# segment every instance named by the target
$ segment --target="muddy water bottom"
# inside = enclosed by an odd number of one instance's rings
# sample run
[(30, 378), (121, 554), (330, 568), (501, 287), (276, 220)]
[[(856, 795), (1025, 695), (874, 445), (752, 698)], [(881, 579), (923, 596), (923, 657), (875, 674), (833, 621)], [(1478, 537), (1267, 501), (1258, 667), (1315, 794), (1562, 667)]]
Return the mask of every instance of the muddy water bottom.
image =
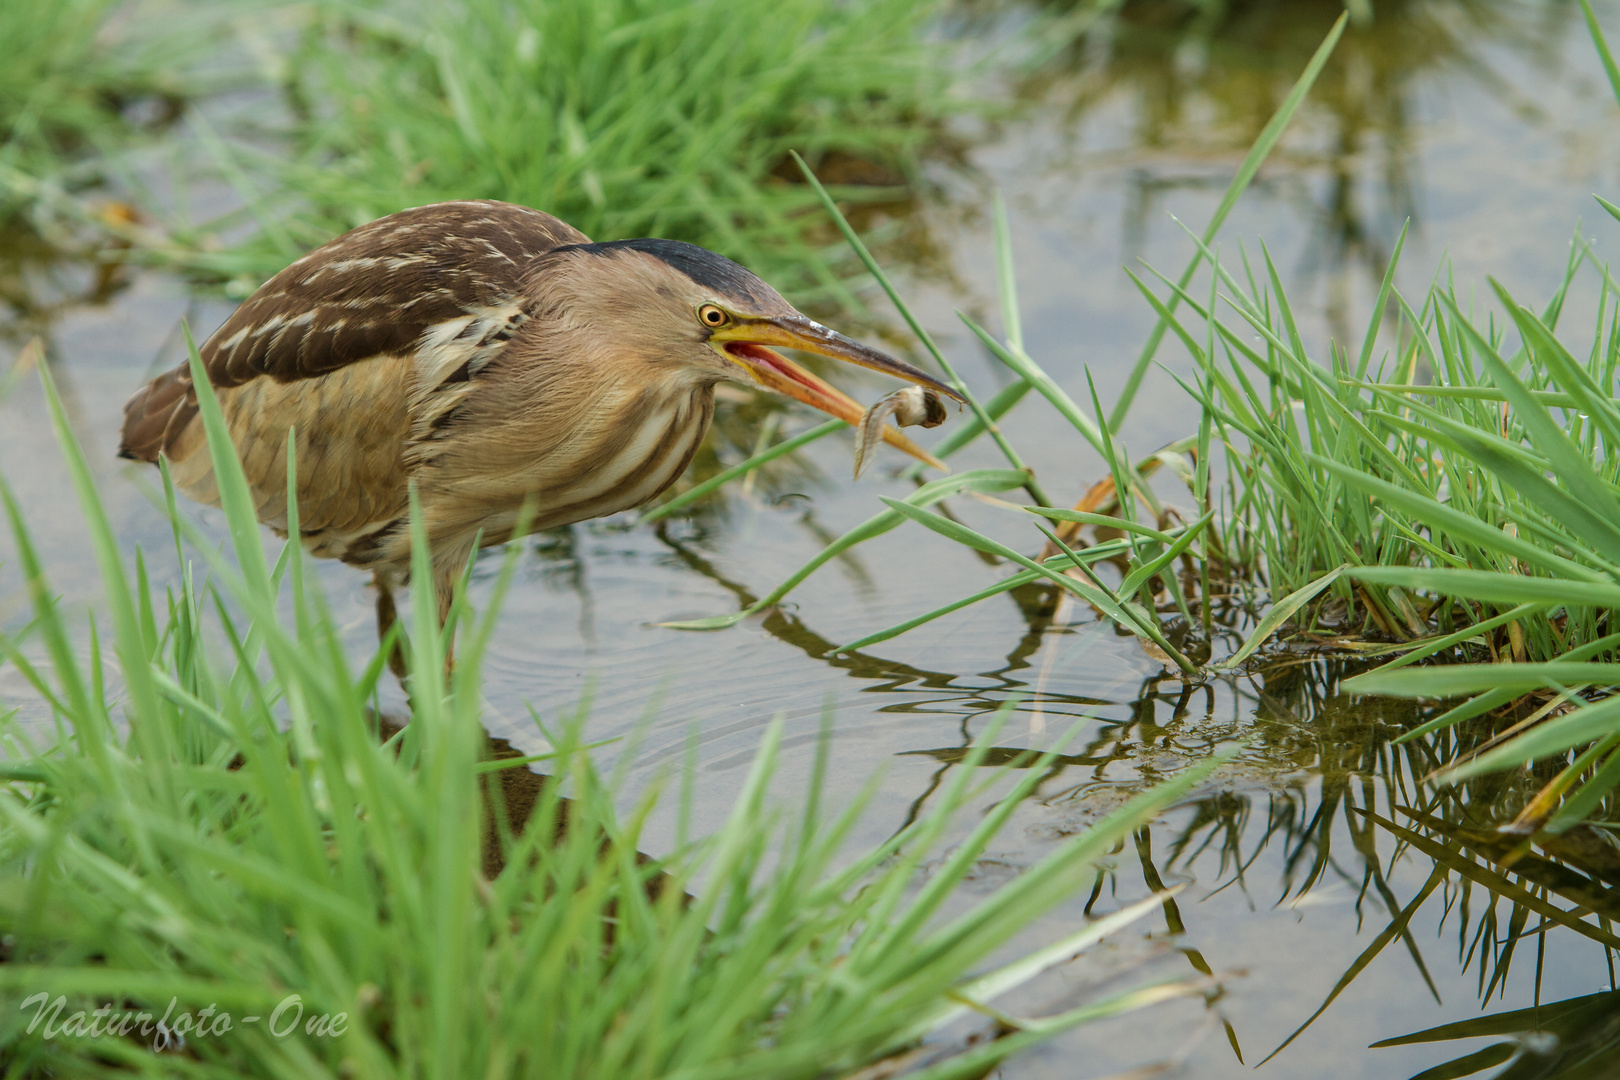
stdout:
[[(880, 778), (855, 844), (877, 843), (938, 797), (1005, 708), (991, 764), (1068, 739), (1050, 772), (977, 866), (969, 889), (990, 890), (1151, 783), (1225, 748), (1243, 748), (1201, 791), (1143, 831), (1009, 948), (1030, 948), (1162, 887), (1183, 886), (1172, 906), (1002, 1003), (1009, 1012), (1042, 1016), (1134, 979), (1210, 979), (1195, 996), (1075, 1031), (1001, 1070), (1017, 1080), (1102, 1076), (1164, 1060), (1197, 1077), (1407, 1077), (1620, 1075), (1612, 938), (1620, 863), (1605, 833), (1580, 829), (1551, 849), (1518, 850), (1493, 830), (1534, 778), (1438, 794), (1419, 780), (1454, 751), (1448, 742), (1389, 743), (1415, 721), (1409, 706), (1347, 699), (1332, 661), (1281, 662), (1251, 677), (1187, 685), (1110, 628), (1035, 591), (1005, 596), (853, 656), (835, 647), (964, 594), (1007, 572), (920, 530), (898, 529), (820, 570), (780, 608), (721, 633), (680, 633), (655, 624), (736, 611), (908, 487), (879, 465), (852, 485), (849, 440), (834, 437), (693, 516), (646, 528), (626, 516), (528, 540), (486, 671), (487, 726), (526, 752), (544, 748), (529, 708), (551, 725), (583, 706), (604, 767), (625, 761), (625, 801), (660, 783), (671, 795), (646, 836), (654, 854), (674, 843), (674, 796), (688, 755), (694, 764), (692, 827), (715, 828), (731, 808), (767, 724), (781, 717), (786, 737), (776, 788), (784, 807), (800, 801), (826, 715), (834, 738), (830, 803), (846, 801)], [(1419, 292), (1447, 251), (1461, 283), (1495, 275), (1537, 307), (1556, 285), (1576, 221), (1601, 222), (1591, 192), (1620, 193), (1616, 111), (1574, 7), (1438, 1), (1390, 5), (1390, 24), (1354, 41), (1223, 233), (1224, 242), (1267, 240), (1311, 348), (1358, 335), (1401, 222), (1414, 219), (1400, 285)], [(1202, 224), (1269, 108), (1253, 107), (1304, 65), (1295, 43), (1245, 37), (1241, 26), (1194, 49), (1120, 33), (1106, 58), (1016, 89), (1025, 110), (1005, 126), (974, 133), (973, 177), (941, 173), (942, 197), (902, 224), (915, 244), (906, 289), (974, 386), (995, 387), (1006, 377), (966, 341), (951, 308), (964, 305), (998, 326), (985, 197), (993, 184), (1009, 201), (1029, 348), (1065, 386), (1082, 387), (1088, 368), (1111, 401), (1151, 326), (1151, 312), (1118, 267), (1142, 260), (1173, 274), (1190, 254), (1176, 221)], [(100, 274), (30, 253), (0, 258), (0, 366), (29, 333), (45, 332), (74, 430), (86, 446), (121, 538), (146, 550), (158, 589), (176, 582), (167, 524), (149, 499), (156, 477), (114, 460), (121, 403), (149, 372), (178, 361), (177, 320), (206, 335), (229, 311), (157, 273), (132, 274), (109, 297)], [(74, 612), (93, 606), (100, 586), (37, 386), (26, 380), (0, 407), (0, 471), (20, 497), (57, 589)], [(1058, 497), (1077, 497), (1104, 467), (1056, 416), (1032, 398), (1017, 414), (1018, 443)], [(1195, 429), (1196, 412), (1172, 379), (1186, 359), (1167, 345), (1122, 435), (1138, 453)], [(358, 573), (326, 564), (317, 572), (357, 659), (372, 649), (372, 597)], [(27, 621), (9, 538), (0, 538), (0, 625), (14, 630)], [(766, 410), (728, 407), (719, 440), (729, 464), (747, 450)], [(41, 732), (48, 718), (10, 667), (0, 667), (0, 701)], [(1301, 2), (1286, 9), (1307, 55), (1339, 8)], [(975, 529), (1005, 530), (1003, 511), (957, 499), (950, 507)], [(474, 604), (487, 605), (496, 564), (488, 558), (475, 571)], [(998, 464), (986, 447), (958, 458), (960, 468)], [(198, 509), (208, 536), (226, 539), (218, 513)], [(839, 377), (869, 402), (889, 388)], [(782, 435), (814, 421), (788, 412)], [(1615, 7), (1599, 14), (1620, 40)], [(1586, 228), (1612, 246), (1614, 226)]]

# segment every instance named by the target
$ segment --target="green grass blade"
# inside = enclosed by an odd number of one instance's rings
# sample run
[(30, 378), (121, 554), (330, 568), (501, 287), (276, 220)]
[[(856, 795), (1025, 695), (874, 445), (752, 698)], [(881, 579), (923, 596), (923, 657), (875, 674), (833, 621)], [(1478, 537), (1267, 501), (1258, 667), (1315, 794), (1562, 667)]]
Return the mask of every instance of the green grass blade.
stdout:
[(1004, 200), (998, 190), (993, 200), (997, 273), (1001, 307), (1008, 345), (1015, 352), (1023, 352), (1023, 335), (1021, 314), (1017, 297), (1016, 279), (1008, 219)]
[(1503, 744), (1442, 772), (1435, 779), (1442, 783), (1455, 784), (1483, 774), (1519, 767), (1540, 759), (1564, 753), (1574, 748), (1613, 736), (1620, 727), (1620, 696), (1611, 696), (1568, 713), (1547, 719)]
[(1593, 748), (1608, 753), (1606, 759), (1596, 770), (1591, 778), (1570, 795), (1543, 827), (1548, 834), (1557, 835), (1585, 822), (1598, 810), (1611, 791), (1620, 786), (1620, 754), (1613, 749), (1615, 737), (1611, 736)]
[(1404, 430), (1473, 460), (1492, 475), (1506, 482), (1535, 508), (1588, 545), (1597, 556), (1596, 561), (1606, 561), (1611, 573), (1620, 572), (1620, 526), (1546, 477), (1550, 464), (1492, 432), (1483, 432), (1440, 416), (1428, 417), (1429, 428), (1402, 417), (1376, 412), (1368, 413), (1392, 427)]
[[(996, 555), (1025, 567), (1096, 606), (1122, 626), (1151, 640), (1186, 671), (1195, 671), (1196, 667), (1176, 650), (1151, 621), (1130, 610), (1125, 599), (1112, 595), (1093, 577), (1090, 585), (1077, 581), (961, 524), (914, 506), (884, 496), (883, 501), (897, 511), (938, 533), (973, 549)], [(1084, 569), (1085, 563), (1074, 557), (1073, 564)]]
[(1395, 274), (1410, 226), (1410, 218), (1404, 223), (1386, 269), (1375, 304), (1369, 319), (1368, 327), (1364, 335), (1362, 348), (1357, 360), (1355, 375), (1357, 381), (1364, 379), (1372, 357), (1379, 330), (1384, 320), (1393, 286)]
[[(1067, 962), (1082, 951), (1122, 928), (1162, 909), (1164, 902), (1180, 892), (1184, 886), (1179, 886), (1160, 893), (1155, 893), (1091, 923), (1080, 930), (1041, 949), (960, 986), (957, 995), (976, 1004), (985, 1003), (1023, 984), (1056, 964)], [(966, 1004), (949, 1004), (918, 1024), (901, 1041), (908, 1042), (926, 1037), (971, 1012), (973, 1008)]]
[[(1389, 395), (1500, 402), (1507, 400), (1506, 396), (1495, 387), (1398, 384), (1345, 380), (1350, 385), (1372, 390)], [(1558, 391), (1532, 390), (1531, 394), (1538, 402), (1550, 406), (1572, 408), (1580, 404), (1574, 395)]]
[(908, 620), (835, 648), (829, 655), (833, 655), (856, 652), (867, 647), (899, 636), (926, 623), (990, 598), (1041, 580), (1043, 576), (1034, 572), (1024, 571), (1000, 582)]
[(222, 411), (188, 325), (183, 323), (182, 329), (187, 350), (193, 387), (204, 426), (215, 481), (245, 584), (254, 596), (267, 603), (273, 599), (268, 565), (265, 559), (255, 504)]
[(1226, 660), (1213, 666), (1215, 670), (1229, 670), (1238, 667), (1266, 642), (1275, 631), (1301, 608), (1345, 573), (1347, 566), (1341, 565), (1275, 603), (1245, 641), (1238, 651)]
[[(1341, 14), (1286, 98), (1258, 137), (1227, 189), (1202, 237), (1204, 245), (1212, 242), (1237, 202), (1283, 133), (1334, 50), (1347, 24), (1348, 13)], [(1119, 430), (1168, 326), (1161, 316), (1134, 364), (1107, 421), (1110, 430)], [(1178, 280), (1181, 289), (1187, 288), (1204, 257), (1201, 251), (1188, 265)], [(1179, 302), (1179, 297), (1172, 297), (1167, 307), (1172, 313)]]
[(69, 473), (86, 522), (114, 624), (115, 640), (129, 696), (129, 718), (133, 732), (154, 764), (151, 780), (161, 784), (164, 774), (162, 764), (171, 758), (170, 729), (160, 716), (157, 692), (137, 609), (114, 530), (104, 508), (87, 460), (70, 426), (47, 362), (40, 362), (38, 370), (56, 438), (69, 467)]
[(1486, 338), (1468, 321), (1448, 298), (1442, 297), (1442, 301), (1451, 313), (1455, 323), (1472, 343), (1477, 356), (1484, 364), (1492, 380), (1506, 395), (1520, 422), (1524, 424), (1536, 450), (1547, 457), (1562, 483), (1566, 484), (1594, 512), (1608, 516), (1611, 521), (1620, 519), (1620, 499), (1616, 498), (1613, 487), (1596, 472), (1582, 449), (1573, 443), (1550, 412), (1530, 395), (1529, 391)]
[(1511, 690), (1521, 693), (1554, 686), (1583, 686), (1620, 684), (1620, 663), (1550, 661), (1539, 663), (1441, 665), (1394, 670), (1380, 669), (1347, 679), (1344, 685), (1350, 692), (1403, 697), (1453, 697), (1493, 690)]
[(1435, 528), (1488, 550), (1500, 551), (1567, 579), (1585, 582), (1613, 584), (1606, 575), (1523, 540), (1509, 535), (1471, 515), (1439, 502), (1430, 496), (1402, 489), (1381, 479), (1367, 475), (1347, 465), (1314, 455), (1306, 455), (1306, 459), (1389, 505), (1397, 507)]
[[(1025, 463), (999, 430), (986, 410), (956, 373), (954, 368), (916, 318), (819, 180), (795, 150), (789, 153), (850, 246), (867, 270), (879, 284), (914, 334), (938, 364), (952, 386), (968, 403), (975, 416), (997, 444), (1013, 469), (1027, 470)], [(1031, 472), (1024, 486), (1038, 503), (1049, 504), (1050, 500), (1042, 494)]]
[(1126, 596), (1134, 594), (1139, 588), (1161, 572), (1183, 554), (1196, 538), (1200, 535), (1213, 519), (1215, 511), (1211, 510), (1201, 517), (1189, 523), (1179, 536), (1172, 539), (1167, 549), (1155, 558), (1133, 569), (1122, 582), (1119, 588), (1120, 594)]
[(1617, 102), (1620, 102), (1620, 70), (1609, 48), (1589, 0), (1580, 0), (1581, 5), (1590, 35), (1603, 64), (1612, 91), (1615, 95)]
[(1044, 507), (1025, 507), (1026, 511), (1053, 520), (1085, 524), (1135, 533), (1166, 544), (1174, 543), (1176, 538), (1170, 534), (1132, 520), (1108, 515)]
[(638, 524), (651, 523), (678, 511), (710, 494), (732, 480), (744, 476), (777, 459), (848, 426), (843, 420), (833, 419), (772, 446), (698, 484), (661, 504), (640, 514), (637, 519)]
[[(1424, 642), (1421, 646), (1403, 654), (1397, 659), (1383, 666), (1378, 670), (1391, 670), (1406, 666), (1482, 635), (1490, 630), (1552, 610), (1549, 604), (1525, 603), (1452, 633)], [(1409, 739), (1409, 732), (1397, 738), (1397, 742)]]
[(1345, 571), (1350, 577), (1373, 583), (1429, 591), (1440, 595), (1514, 604), (1530, 603), (1581, 606), (1620, 607), (1620, 585), (1610, 582), (1563, 580), (1492, 571), (1444, 568), (1390, 567), (1356, 567)]
[[(711, 630), (728, 628), (777, 603), (824, 564), (858, 544), (898, 527), (905, 519), (894, 511), (884, 511), (848, 531), (824, 548), (764, 597), (735, 614), (688, 621), (660, 623), (662, 627), (689, 630)], [(927, 506), (946, 498), (967, 491), (1004, 491), (1025, 486), (1027, 473), (1010, 470), (975, 470), (940, 478), (919, 488), (905, 499), (906, 505)]]
[(1084, 414), (1068, 394), (1030, 358), (1020, 351), (1004, 347), (964, 312), (957, 311), (958, 317), (994, 355), (1018, 375), (1023, 381), (1037, 390), (1101, 453), (1105, 442), (1096, 423)]

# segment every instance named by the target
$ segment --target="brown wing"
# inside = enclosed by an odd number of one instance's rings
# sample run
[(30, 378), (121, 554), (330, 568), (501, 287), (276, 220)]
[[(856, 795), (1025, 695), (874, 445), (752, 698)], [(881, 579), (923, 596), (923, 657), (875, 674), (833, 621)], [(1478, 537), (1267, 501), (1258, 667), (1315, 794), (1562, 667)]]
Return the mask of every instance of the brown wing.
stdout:
[[(355, 229), (308, 254), (274, 276), (237, 309), (199, 351), (212, 385), (223, 390), (266, 376), (281, 384), (314, 378), (376, 356), (410, 354), (429, 329), (456, 319), (505, 308), (517, 298), (525, 269), (535, 257), (560, 245), (589, 242), (580, 231), (541, 211), (496, 201), (462, 201), (436, 204), (399, 212)], [(183, 365), (150, 381), (126, 403), (120, 457), (155, 462), (160, 452), (170, 451), (197, 413), (188, 367)]]

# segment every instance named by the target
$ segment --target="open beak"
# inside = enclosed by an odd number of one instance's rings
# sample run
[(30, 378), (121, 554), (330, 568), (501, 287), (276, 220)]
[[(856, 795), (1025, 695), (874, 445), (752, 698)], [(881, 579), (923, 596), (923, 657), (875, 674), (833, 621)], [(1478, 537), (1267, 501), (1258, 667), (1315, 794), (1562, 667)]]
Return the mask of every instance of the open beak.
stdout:
[[(964, 399), (956, 391), (919, 369), (837, 333), (799, 314), (749, 320), (715, 332), (709, 342), (763, 386), (857, 426), (866, 410), (841, 391), (767, 347), (780, 346), (834, 358), (885, 373), (932, 390), (961, 403)], [(883, 440), (921, 461), (945, 471), (946, 466), (891, 425), (883, 427)]]

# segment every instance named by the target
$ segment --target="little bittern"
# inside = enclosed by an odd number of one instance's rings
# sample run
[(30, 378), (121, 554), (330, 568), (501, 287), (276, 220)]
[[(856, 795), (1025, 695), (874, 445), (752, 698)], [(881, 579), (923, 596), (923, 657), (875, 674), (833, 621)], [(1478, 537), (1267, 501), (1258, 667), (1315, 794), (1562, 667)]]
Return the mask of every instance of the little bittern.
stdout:
[[(956, 393), (922, 371), (812, 322), (744, 267), (694, 245), (655, 238), (593, 243), (576, 229), (541, 211), (494, 201), (461, 201), (406, 210), (359, 227), (290, 264), (245, 301), (199, 350), (255, 497), (259, 521), (286, 532), (286, 441), (296, 432), (296, 492), (302, 544), (312, 553), (370, 570), (378, 587), (379, 630), (393, 620), (392, 588), (404, 582), (410, 566), (408, 494), (414, 482), (429, 540), (440, 619), (475, 546), (510, 540), (526, 500), (536, 507), (528, 528), (541, 530), (617, 512), (656, 497), (680, 475), (700, 444), (712, 416), (715, 384), (750, 380), (855, 424), (863, 411), (852, 399), (771, 349), (782, 345), (876, 369), (956, 398)], [(185, 364), (150, 381), (126, 405), (120, 455), (151, 463), (166, 455), (179, 488), (196, 501), (217, 504), (218, 496), (189, 368)], [(884, 439), (929, 463), (939, 464), (891, 427)]]

